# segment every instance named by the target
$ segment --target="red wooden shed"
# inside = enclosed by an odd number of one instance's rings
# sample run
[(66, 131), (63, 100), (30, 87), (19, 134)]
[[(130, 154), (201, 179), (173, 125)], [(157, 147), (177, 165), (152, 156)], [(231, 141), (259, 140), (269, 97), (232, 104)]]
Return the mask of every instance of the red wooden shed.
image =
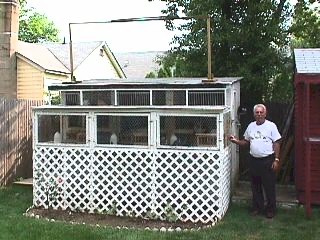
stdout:
[(296, 158), (295, 169), (295, 177), (298, 201), (305, 204), (306, 212), (309, 217), (311, 214), (311, 204), (320, 204), (320, 49), (294, 49), (295, 61), (295, 138), (295, 154)]

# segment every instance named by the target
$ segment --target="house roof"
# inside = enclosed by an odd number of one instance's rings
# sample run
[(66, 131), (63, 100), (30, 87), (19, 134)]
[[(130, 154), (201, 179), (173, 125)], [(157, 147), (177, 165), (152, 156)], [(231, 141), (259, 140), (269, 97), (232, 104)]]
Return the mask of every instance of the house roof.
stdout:
[[(40, 67), (46, 71), (58, 72), (60, 73), (69, 74), (71, 73), (70, 62), (70, 44), (52, 43), (44, 43), (38, 44), (34, 43), (30, 43), (19, 41), (17, 51), (17, 56), (22, 58), (27, 61), (30, 61)], [(125, 76), (121, 68), (119, 68), (119, 64), (117, 60), (105, 42), (101, 41), (96, 41), (94, 42), (89, 42), (73, 43), (72, 47), (73, 51), (73, 59), (74, 71), (95, 49), (103, 47), (107, 53), (112, 63), (120, 76)]]
[[(102, 45), (106, 45), (106, 43), (102, 41), (95, 41), (93, 42), (86, 42), (72, 43), (72, 44), (73, 66), (74, 70), (96, 49), (102, 46)], [(67, 42), (67, 44), (55, 43), (46, 43), (42, 45), (44, 46), (63, 63), (64, 66), (71, 70), (70, 63), (70, 46)]]
[(148, 73), (158, 71), (160, 67), (158, 63), (156, 63), (156, 61), (159, 56), (164, 56), (166, 52), (160, 51), (149, 51), (147, 52), (134, 52), (118, 53), (114, 53), (117, 59), (127, 78), (145, 78)]
[(30, 61), (46, 71), (50, 71), (64, 73), (70, 73), (70, 72), (52, 53), (45, 47), (38, 44), (30, 43), (19, 41), (18, 40), (17, 55), (17, 56), (25, 59)]
[(307, 49), (294, 49), (295, 61), (296, 69), (297, 73), (306, 73), (311, 74), (320, 73), (320, 48), (316, 48), (310, 49), (311, 48)]

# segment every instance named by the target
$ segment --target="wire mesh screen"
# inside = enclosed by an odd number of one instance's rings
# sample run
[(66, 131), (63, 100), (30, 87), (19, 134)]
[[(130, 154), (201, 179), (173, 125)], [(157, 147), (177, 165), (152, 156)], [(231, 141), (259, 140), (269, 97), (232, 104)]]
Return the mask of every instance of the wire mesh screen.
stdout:
[(225, 105), (225, 95), (223, 90), (219, 91), (206, 91), (200, 90), (202, 91), (189, 91), (188, 98), (188, 104), (193, 106), (196, 105), (201, 105), (206, 106)]
[(150, 105), (150, 91), (118, 91), (117, 94), (118, 101), (118, 105), (129, 106), (137, 105), (138, 106)]
[(165, 106), (166, 105), (186, 105), (186, 91), (184, 90), (175, 90), (171, 91), (163, 90), (154, 90), (152, 93), (152, 104), (155, 105)]
[(97, 118), (97, 144), (107, 144), (130, 145), (148, 145), (148, 116), (125, 116), (103, 115), (99, 115)]
[(75, 91), (71, 92), (65, 92), (64, 96), (65, 100), (65, 105), (80, 105), (80, 93), (78, 91)]
[(160, 116), (160, 145), (183, 146), (198, 146), (217, 147), (217, 117), (213, 116), (208, 117), (192, 116)]
[[(219, 106), (230, 105), (230, 99), (225, 99), (225, 90), (208, 90), (115, 90), (110, 90), (90, 91), (86, 90), (82, 91), (83, 100), (82, 105), (108, 105), (131, 106), (147, 106), (151, 105), (158, 106), (170, 106), (174, 105), (181, 106), (179, 105), (186, 106), (188, 105), (193, 106)], [(65, 105), (80, 105), (80, 92), (76, 91), (63, 92)], [(230, 88), (228, 92), (230, 95)]]
[(38, 141), (44, 143), (64, 143), (81, 144), (85, 144), (87, 136), (86, 133), (86, 115), (39, 115), (38, 120)]
[(83, 105), (111, 105), (114, 103), (113, 98), (113, 91), (83, 91)]

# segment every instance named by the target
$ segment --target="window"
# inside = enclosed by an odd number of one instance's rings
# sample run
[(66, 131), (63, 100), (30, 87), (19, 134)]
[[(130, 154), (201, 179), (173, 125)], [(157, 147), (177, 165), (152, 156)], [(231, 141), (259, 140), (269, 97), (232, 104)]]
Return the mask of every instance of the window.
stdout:
[(65, 92), (64, 95), (65, 105), (80, 105), (80, 92), (76, 91), (71, 91), (69, 92)]
[(83, 91), (83, 105), (112, 105), (112, 97), (113, 91)]
[(136, 105), (137, 106), (141, 106), (150, 105), (150, 92), (149, 90), (145, 91), (128, 91), (122, 90), (117, 92), (118, 96), (118, 105), (127, 106), (132, 106)]
[[(189, 89), (176, 89), (172, 90), (164, 89), (150, 90), (152, 89), (130, 90), (117, 89), (113, 90), (88, 90), (70, 91), (62, 91), (62, 97), (64, 105), (80, 105), (81, 101), (82, 100), (82, 104), (87, 106), (98, 105), (104, 105), (111, 106), (109, 105), (128, 106), (185, 106), (223, 106), (231, 104), (229, 98), (226, 101), (225, 97), (226, 93), (224, 89), (205, 89), (201, 90)], [(226, 91), (230, 91), (230, 87)], [(81, 95), (82, 99), (79, 99)], [(151, 97), (151, 92), (152, 94), (152, 100)]]
[(38, 115), (38, 142), (43, 143), (50, 143), (61, 144), (65, 143), (74, 144), (86, 144), (86, 116), (82, 115)]
[(207, 117), (199, 116), (160, 116), (160, 145), (183, 146), (213, 147), (217, 147), (217, 118), (214, 116)]
[(96, 124), (97, 130), (97, 144), (105, 144), (128, 145), (148, 145), (149, 139), (148, 122), (148, 116), (136, 116), (102, 115), (98, 115)]
[(159, 105), (163, 106), (168, 105), (166, 106), (173, 105), (186, 105), (186, 91), (184, 90), (176, 90), (172, 91), (162, 90), (154, 90), (152, 96), (152, 104), (155, 105)]
[(199, 105), (200, 106), (208, 106), (225, 105), (225, 95), (223, 90), (214, 91), (210, 90), (201, 90), (197, 91), (191, 90), (193, 91), (189, 91), (188, 98), (188, 104), (191, 106)]

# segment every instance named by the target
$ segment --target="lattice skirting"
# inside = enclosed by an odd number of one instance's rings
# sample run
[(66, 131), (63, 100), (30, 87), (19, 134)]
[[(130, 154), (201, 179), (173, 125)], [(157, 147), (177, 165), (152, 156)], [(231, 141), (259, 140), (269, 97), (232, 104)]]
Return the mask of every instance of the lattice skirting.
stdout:
[(48, 207), (66, 209), (77, 211), (99, 212), (124, 216), (137, 216), (162, 219), (175, 218), (185, 221), (200, 222), (206, 223), (216, 221), (223, 217), (228, 208), (230, 196), (230, 172), (231, 162), (230, 149), (224, 152), (212, 151), (164, 150), (105, 148), (98, 148), (34, 147), (34, 189), (33, 202), (36, 207)]

